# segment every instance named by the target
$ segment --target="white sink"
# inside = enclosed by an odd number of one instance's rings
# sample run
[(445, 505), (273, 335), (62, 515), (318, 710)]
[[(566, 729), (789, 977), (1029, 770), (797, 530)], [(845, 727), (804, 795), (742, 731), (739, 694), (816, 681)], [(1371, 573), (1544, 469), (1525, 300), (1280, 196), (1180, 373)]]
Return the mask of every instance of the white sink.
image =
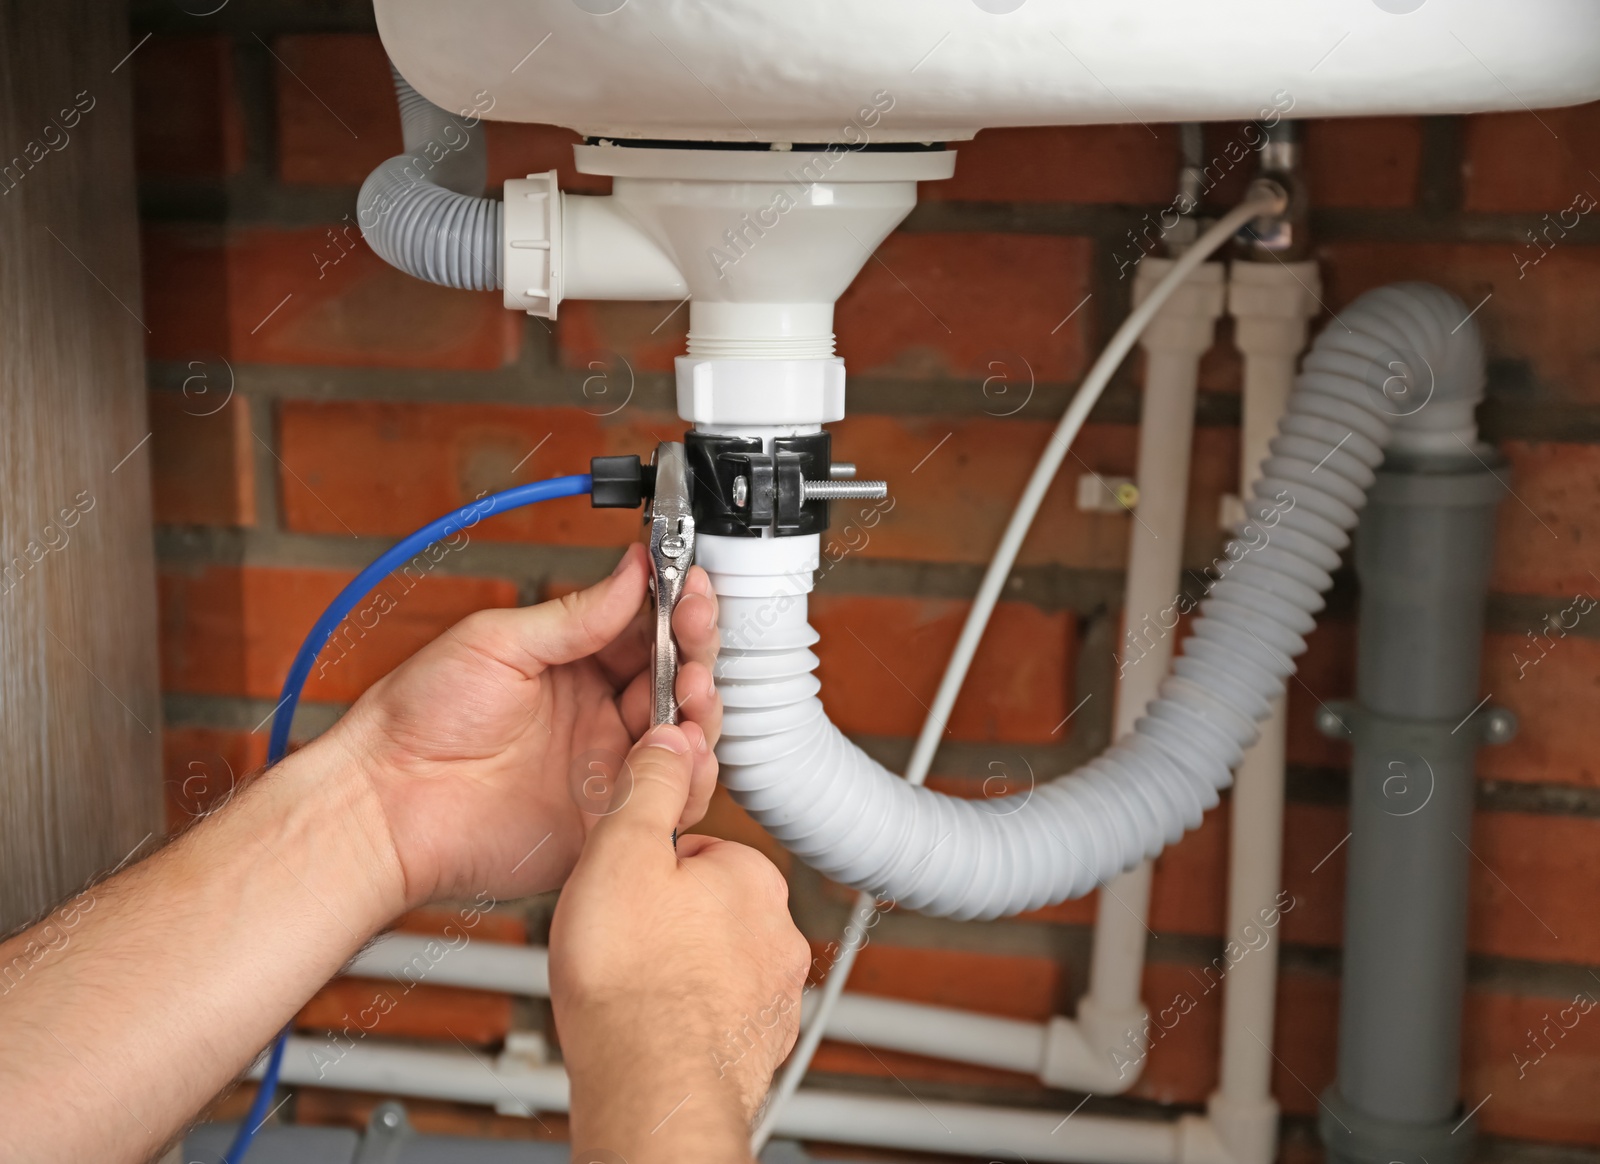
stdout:
[(989, 126), (1253, 118), (1278, 110), (1296, 117), (1539, 108), (1600, 98), (1600, 0), (1021, 0), (451, 0), (375, 0), (379, 32), (394, 62), (418, 90), (440, 106), (502, 120), (554, 123), (594, 136), (710, 141), (960, 141)]

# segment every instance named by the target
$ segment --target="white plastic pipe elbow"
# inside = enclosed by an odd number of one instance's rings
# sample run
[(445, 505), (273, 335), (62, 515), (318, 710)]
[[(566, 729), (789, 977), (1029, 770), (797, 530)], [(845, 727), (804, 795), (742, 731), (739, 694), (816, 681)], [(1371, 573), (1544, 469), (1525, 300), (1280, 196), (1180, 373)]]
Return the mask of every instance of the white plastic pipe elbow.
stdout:
[(559, 304), (563, 299), (678, 300), (689, 295), (687, 283), (670, 256), (623, 211), (613, 197), (576, 195), (559, 191), (556, 170), (505, 182), (503, 210), (503, 295), (505, 307), (555, 320)]

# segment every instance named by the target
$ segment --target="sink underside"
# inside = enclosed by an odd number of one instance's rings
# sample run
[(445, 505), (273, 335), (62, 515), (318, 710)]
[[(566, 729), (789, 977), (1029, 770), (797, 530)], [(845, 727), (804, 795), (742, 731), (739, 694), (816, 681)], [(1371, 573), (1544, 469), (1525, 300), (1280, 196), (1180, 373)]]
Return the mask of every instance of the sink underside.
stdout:
[(591, 136), (705, 141), (870, 142), (961, 140), (991, 126), (1247, 119), (1278, 111), (1295, 117), (1510, 110), (1572, 104), (1600, 97), (1600, 0), (1022, 0), (471, 0), (375, 0), (379, 30), (392, 59), (418, 91), (445, 108), (495, 119), (560, 124)]

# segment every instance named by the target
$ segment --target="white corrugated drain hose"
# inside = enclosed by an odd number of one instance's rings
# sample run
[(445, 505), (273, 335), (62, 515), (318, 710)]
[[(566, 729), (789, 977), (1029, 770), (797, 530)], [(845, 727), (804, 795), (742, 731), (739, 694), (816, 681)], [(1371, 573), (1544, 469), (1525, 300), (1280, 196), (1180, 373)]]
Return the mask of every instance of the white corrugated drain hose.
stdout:
[(415, 277), (456, 289), (491, 290), (501, 287), (502, 203), (481, 195), (487, 175), (482, 125), (475, 117), (454, 117), (422, 97), (395, 71), (394, 77), (406, 152), (383, 162), (367, 177), (358, 196), (357, 220), (369, 245), (383, 260)]
[[(818, 698), (803, 595), (810, 579), (774, 578), (789, 589), (784, 600), (732, 596), (723, 600), (725, 644), (718, 674), (726, 708), (721, 778), (737, 801), (790, 850), (833, 880), (892, 898), (901, 906), (940, 916), (992, 919), (1082, 895), (1178, 839), (1214, 803), (1294, 666), (1344, 549), (1396, 421), (1425, 427), (1430, 404), (1443, 419), (1445, 402), (1482, 392), (1481, 343), (1453, 295), (1414, 283), (1368, 293), (1325, 330), (1309, 354), (1246, 510), (1248, 517), (1167, 679), (1134, 730), (1080, 770), (1028, 792), (993, 800), (964, 800), (911, 785), (868, 758), (828, 721)], [(1435, 380), (1429, 399), (1409, 418), (1401, 413), (1429, 387), (1395, 370), (1420, 361)]]
[[(1450, 440), (1483, 392), (1483, 360), (1480, 336), (1458, 298), (1426, 284), (1402, 284), (1365, 294), (1324, 331), (1308, 356), (1247, 509), (1248, 520), (1228, 546), (1225, 565), (1159, 693), (1130, 734), (1078, 771), (1012, 798), (972, 801), (943, 796), (895, 777), (849, 742), (827, 719), (817, 698), (804, 598), (811, 582), (791, 575), (772, 579), (779, 599), (724, 599), (724, 649), (719, 684), (727, 708), (721, 777), (735, 799), (790, 850), (831, 878), (932, 915), (990, 919), (1082, 895), (1177, 840), (1214, 803), (1300, 655), (1393, 429)], [(787, 1072), (772, 1107), (776, 1108), (797, 1084)]]

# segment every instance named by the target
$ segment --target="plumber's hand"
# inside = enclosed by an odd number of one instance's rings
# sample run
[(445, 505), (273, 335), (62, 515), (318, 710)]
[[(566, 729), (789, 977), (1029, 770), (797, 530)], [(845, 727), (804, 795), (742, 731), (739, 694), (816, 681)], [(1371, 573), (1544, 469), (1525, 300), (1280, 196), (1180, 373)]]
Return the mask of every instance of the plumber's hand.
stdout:
[(557, 905), (551, 929), (551, 1000), (572, 1089), (572, 1159), (644, 1163), (748, 1160), (749, 1123), (767, 1092), (773, 1071), (795, 1042), (810, 948), (789, 917), (785, 879), (765, 857), (743, 845), (699, 835), (670, 836), (693, 794), (691, 734), (669, 726), (652, 729), (630, 755), (631, 796), (595, 825)]
[[(469, 616), (372, 687), (324, 739), (343, 748), (370, 780), (378, 795), (405, 881), (406, 904), (486, 893), (503, 898), (539, 892), (559, 886), (576, 862), (587, 828), (611, 806), (628, 748), (649, 726), (652, 621), (644, 607), (648, 568), (642, 546), (633, 545), (611, 576), (589, 589), (529, 608), (484, 610)], [(690, 742), (692, 775), (677, 824), (685, 828), (703, 816), (716, 781), (715, 747), (723, 717), (710, 670), (717, 651), (716, 602), (704, 570), (693, 568), (675, 614), (674, 628), (683, 661), (676, 684), (684, 737)]]

